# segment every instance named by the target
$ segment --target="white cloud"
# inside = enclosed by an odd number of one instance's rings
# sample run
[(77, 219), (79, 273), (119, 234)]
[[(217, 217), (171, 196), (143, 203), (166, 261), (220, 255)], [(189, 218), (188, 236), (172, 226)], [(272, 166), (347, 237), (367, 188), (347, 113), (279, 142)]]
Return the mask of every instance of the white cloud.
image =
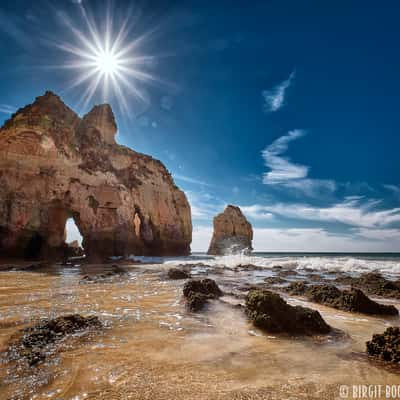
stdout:
[(263, 108), (265, 112), (274, 112), (280, 109), (284, 105), (286, 92), (295, 77), (295, 72), (293, 71), (286, 80), (285, 80), (271, 90), (264, 90), (262, 93), (264, 100)]
[(207, 219), (211, 221), (216, 214), (223, 211), (226, 204), (221, 202), (221, 201), (208, 193), (202, 192), (197, 192), (185, 190), (186, 195), (190, 204), (191, 208), (192, 217), (195, 219)]
[(361, 238), (354, 235), (349, 235), (337, 233), (332, 233), (320, 228), (292, 228), (286, 229), (264, 228), (255, 228), (254, 233), (253, 247), (255, 251), (308, 252), (389, 252), (398, 251), (398, 239), (400, 232), (395, 240), (387, 240), (384, 234), (372, 240), (369, 238)]
[(15, 107), (8, 105), (4, 104), (0, 104), (0, 113), (8, 114), (12, 114), (15, 113), (16, 109)]
[(282, 156), (288, 149), (289, 143), (304, 136), (307, 133), (303, 130), (295, 129), (280, 137), (262, 151), (262, 155), (265, 165), (271, 170), (263, 174), (263, 183), (267, 185), (273, 185), (293, 190), (310, 197), (318, 197), (325, 194), (333, 193), (336, 189), (337, 185), (333, 180), (317, 179), (307, 178), (310, 167), (294, 163), (287, 157)]
[(246, 217), (251, 218), (258, 220), (269, 220), (273, 218), (273, 214), (270, 212), (266, 211), (264, 206), (258, 205), (253, 205), (251, 206), (241, 206), (240, 208), (242, 211), (246, 216)]
[(255, 219), (260, 218), (262, 219), (264, 215), (269, 213), (295, 219), (324, 222), (336, 222), (352, 226), (370, 228), (375, 228), (384, 227), (394, 223), (400, 223), (400, 208), (376, 210), (376, 206), (381, 202), (378, 200), (371, 200), (361, 203), (362, 198), (358, 197), (350, 197), (339, 203), (326, 207), (320, 207), (304, 204), (287, 204), (279, 203), (265, 206), (261, 205), (255, 205), (248, 207), (242, 207), (243, 210), (251, 209), (253, 213), (252, 217)]
[(396, 197), (400, 199), (400, 186), (395, 185), (391, 185), (387, 184), (385, 185), (383, 185), (386, 189), (392, 192)]
[(194, 226), (193, 229), (192, 238), (191, 251), (194, 252), (203, 252), (207, 251), (208, 248), (210, 243), (213, 231), (213, 230), (212, 226)]
[(396, 243), (397, 250), (398, 252), (400, 241), (400, 229), (379, 229), (359, 228), (354, 228), (353, 233), (364, 238), (372, 240), (394, 240)]
[[(285, 229), (275, 228), (253, 228), (254, 233), (253, 246), (256, 251), (285, 252), (291, 251), (292, 252), (389, 252), (398, 251), (398, 246), (400, 238), (400, 230), (392, 229), (369, 229), (363, 228), (355, 230), (351, 234), (331, 233), (324, 229), (320, 228), (289, 228)], [(194, 226), (193, 231), (193, 239), (191, 247), (193, 252), (203, 252), (207, 251), (212, 235), (213, 230), (212, 226)]]
[(266, 166), (272, 170), (263, 175), (263, 183), (268, 184), (278, 184), (289, 180), (305, 178), (308, 173), (308, 167), (292, 163), (289, 159), (281, 156), (288, 148), (288, 144), (292, 141), (304, 136), (305, 134), (304, 130), (294, 129), (296, 130), (289, 131), (287, 135), (282, 136), (276, 140), (261, 152)]

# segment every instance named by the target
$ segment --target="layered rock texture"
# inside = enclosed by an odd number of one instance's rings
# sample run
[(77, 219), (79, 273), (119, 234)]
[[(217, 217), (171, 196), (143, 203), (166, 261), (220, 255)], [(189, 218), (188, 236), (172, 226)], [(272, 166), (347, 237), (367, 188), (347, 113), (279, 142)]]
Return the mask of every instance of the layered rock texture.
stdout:
[(192, 230), (190, 207), (184, 193), (177, 188), (170, 174), (161, 162), (116, 143), (115, 136), (117, 129), (113, 113), (109, 105), (98, 105), (82, 118), (64, 104), (58, 96), (50, 92), (46, 92), (31, 104), (17, 111), (0, 130), (0, 254), (4, 256), (31, 257), (52, 256), (59, 253), (65, 242), (65, 222), (72, 216), (82, 235), (85, 253), (90, 256), (101, 256), (135, 254), (140, 255), (184, 255), (190, 252), (191, 234)]
[(215, 217), (213, 223), (214, 228), (213, 235), (209, 248), (208, 254), (213, 255), (237, 254), (243, 252), (251, 252), (252, 248), (253, 231), (251, 225), (242, 213), (239, 207), (228, 205), (223, 212)]

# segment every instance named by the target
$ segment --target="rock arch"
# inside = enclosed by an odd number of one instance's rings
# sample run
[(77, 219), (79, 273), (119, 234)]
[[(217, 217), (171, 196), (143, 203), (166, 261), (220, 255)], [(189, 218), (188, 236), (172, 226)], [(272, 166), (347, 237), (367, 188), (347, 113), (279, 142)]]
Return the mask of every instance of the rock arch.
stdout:
[(44, 96), (38, 97), (34, 103), (19, 110), (0, 129), (0, 238), (0, 255), (21, 257), (25, 252), (42, 256), (58, 256), (65, 241), (65, 223), (69, 216), (73, 217), (82, 235), (85, 251), (90, 257), (133, 254), (140, 255), (184, 255), (189, 253), (192, 230), (190, 208), (184, 193), (177, 188), (169, 173), (161, 162), (115, 143), (116, 126), (111, 108), (107, 105), (97, 106), (81, 119), (53, 93), (47, 91)]

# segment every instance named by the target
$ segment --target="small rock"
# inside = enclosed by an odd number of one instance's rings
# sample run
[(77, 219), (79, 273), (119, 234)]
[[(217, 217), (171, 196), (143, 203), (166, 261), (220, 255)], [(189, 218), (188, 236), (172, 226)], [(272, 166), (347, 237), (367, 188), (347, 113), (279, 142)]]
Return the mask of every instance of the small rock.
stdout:
[(400, 327), (388, 327), (383, 334), (374, 334), (371, 341), (366, 342), (367, 353), (372, 356), (391, 363), (400, 364)]
[(187, 305), (189, 309), (193, 311), (197, 311), (203, 308), (206, 304), (208, 299), (215, 299), (223, 295), (223, 293), (218, 286), (214, 280), (206, 278), (201, 280), (191, 280), (185, 283), (183, 290), (183, 294), (187, 301)]
[(293, 276), (298, 275), (298, 272), (294, 270), (280, 270), (282, 271), (278, 272), (278, 276), (283, 277), (289, 276)]
[(286, 283), (287, 281), (284, 279), (278, 276), (279, 277), (273, 276), (275, 277), (268, 277), (264, 279), (264, 282), (271, 285), (282, 284)]
[(102, 327), (101, 321), (95, 316), (84, 317), (78, 314), (72, 314), (70, 315), (62, 316), (54, 319), (41, 321), (35, 326), (24, 329), (20, 332), (21, 336), (11, 342), (9, 348), (9, 353), (12, 359), (17, 359), (22, 358), (26, 360), (29, 365), (33, 365), (45, 359), (47, 353), (49, 353), (49, 346), (53, 345), (68, 335), (81, 331), (89, 329), (98, 329)]
[(188, 279), (191, 277), (190, 273), (187, 272), (183, 270), (176, 268), (172, 268), (168, 270), (168, 274), (167, 274), (169, 279), (177, 280), (184, 279)]

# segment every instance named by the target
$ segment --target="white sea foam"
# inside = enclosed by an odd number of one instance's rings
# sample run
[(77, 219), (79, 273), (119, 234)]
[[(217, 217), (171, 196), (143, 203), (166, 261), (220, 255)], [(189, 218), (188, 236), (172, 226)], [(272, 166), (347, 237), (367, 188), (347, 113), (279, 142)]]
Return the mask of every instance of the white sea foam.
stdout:
[(309, 269), (322, 272), (329, 271), (360, 273), (373, 271), (391, 275), (396, 275), (400, 274), (400, 259), (391, 259), (368, 257), (363, 258), (355, 256), (323, 256), (301, 255), (282, 255), (276, 256), (248, 255), (234, 255), (213, 257), (205, 255), (196, 255), (187, 257), (172, 257), (168, 258), (154, 257), (135, 257), (131, 256), (131, 260), (153, 263), (164, 263), (174, 265), (178, 264), (201, 263), (214, 267), (222, 266), (233, 267), (240, 265), (244, 266), (248, 264), (268, 269), (278, 265), (296, 270)]

